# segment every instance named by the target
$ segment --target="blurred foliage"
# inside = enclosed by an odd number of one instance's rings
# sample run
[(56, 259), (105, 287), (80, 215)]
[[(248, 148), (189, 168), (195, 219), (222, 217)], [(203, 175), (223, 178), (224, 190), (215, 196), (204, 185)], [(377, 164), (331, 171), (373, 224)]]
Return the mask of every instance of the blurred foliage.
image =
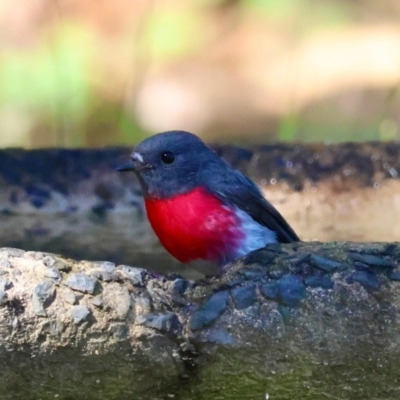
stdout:
[[(153, 105), (151, 100), (142, 106), (144, 95), (156, 78), (165, 83), (167, 90), (171, 90), (171, 100), (166, 104), (185, 114), (184, 105), (190, 101), (174, 96), (172, 81), (182, 78), (180, 85), (197, 84), (200, 95), (191, 87), (188, 98), (195, 94), (208, 107), (210, 115), (189, 113), (175, 129), (186, 129), (185, 122), (202, 117), (205, 121), (195, 133), (219, 136), (218, 126), (224, 126), (228, 139), (241, 135), (249, 141), (254, 130), (254, 141), (282, 140), (291, 141), (395, 140), (399, 138), (398, 125), (394, 110), (398, 104), (398, 84), (383, 84), (362, 100), (374, 102), (373, 112), (363, 103), (350, 115), (324, 99), (304, 105), (288, 106), (273, 112), (263, 105), (263, 113), (272, 117), (257, 119), (261, 112), (247, 100), (241, 100), (239, 81), (247, 84), (249, 75), (255, 82), (264, 80), (262, 73), (258, 76), (243, 71), (251, 70), (268, 46), (257, 51), (257, 43), (271, 43), (271, 56), (266, 57), (267, 67), (273, 60), (273, 56), (288, 53), (296, 46), (302, 48), (304, 37), (319, 38), (330, 27), (340, 33), (342, 28), (363, 25), (397, 23), (400, 18), (400, 9), (395, 0), (376, 3), (366, 0), (350, 1), (328, 0), (199, 0), (162, 2), (154, 0), (145, 5), (136, 1), (117, 4), (107, 0), (94, 10), (91, 2), (82, 1), (79, 7), (68, 7), (61, 1), (50, 4), (44, 0), (35, 0), (36, 7), (17, 10), (12, 0), (6, 0), (0, 8), (0, 21), (4, 26), (4, 38), (0, 40), (0, 146), (18, 146), (33, 147), (56, 146), (74, 147), (131, 144), (152, 133), (152, 122), (160, 121), (160, 128), (164, 130), (163, 107), (156, 108), (160, 91), (153, 96), (155, 110), (149, 114), (146, 110)], [(219, 76), (232, 82), (219, 89)], [(351, 95), (351, 89), (340, 104), (344, 104)], [(228, 111), (216, 112), (223, 104)], [(238, 103), (230, 104), (239, 95)], [(287, 85), (296, 84), (289, 78)], [(171, 109), (165, 108), (166, 118)], [(165, 123), (165, 130), (173, 128)], [(207, 77), (211, 83), (203, 84)], [(254, 70), (262, 71), (262, 65)]]
[[(31, 125), (40, 118), (42, 122), (47, 121), (53, 126), (53, 145), (78, 146), (83, 146), (85, 143), (82, 126), (87, 115), (91, 96), (94, 96), (89, 86), (90, 66), (89, 68), (91, 46), (90, 39), (85, 31), (71, 24), (58, 25), (56, 32), (54, 32), (51, 45), (43, 43), (32, 51), (15, 51), (8, 55), (6, 62), (2, 62), (0, 69), (0, 84), (2, 88), (0, 98), (1, 106), (13, 107), (22, 113), (29, 110), (25, 118), (31, 118)], [(60, 137), (61, 124), (68, 133), (62, 141)], [(75, 45), (80, 42), (80, 46)]]
[(321, 26), (333, 25), (336, 26), (351, 22), (351, 10), (349, 2), (320, 0), (321, 1), (303, 0), (242, 0), (243, 8), (253, 14), (257, 14), (264, 19), (266, 18), (271, 23), (283, 23), (290, 30), (298, 30), (300, 29), (304, 32), (311, 32), (315, 29)]
[(155, 12), (150, 15), (144, 29), (142, 39), (146, 45), (146, 49), (154, 58), (162, 60), (169, 60), (174, 57), (180, 58), (184, 55), (188, 56), (199, 50), (199, 46), (202, 44), (201, 35), (201, 30), (204, 26), (201, 25), (200, 16), (195, 13), (193, 9), (189, 8), (187, 9), (179, 9), (169, 10), (165, 12)]
[(294, 113), (292, 114), (288, 114), (282, 117), (279, 122), (278, 136), (281, 141), (285, 141), (290, 142), (294, 140), (299, 131), (300, 125), (299, 116)]

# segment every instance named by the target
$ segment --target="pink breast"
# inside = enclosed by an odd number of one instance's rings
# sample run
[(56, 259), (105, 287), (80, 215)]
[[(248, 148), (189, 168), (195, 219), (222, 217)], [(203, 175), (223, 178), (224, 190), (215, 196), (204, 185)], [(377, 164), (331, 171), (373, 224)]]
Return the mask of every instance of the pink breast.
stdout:
[(241, 222), (234, 212), (217, 198), (209, 194), (201, 187), (190, 192), (167, 199), (145, 199), (147, 214), (152, 227), (162, 244), (170, 254), (182, 262), (186, 263), (198, 259), (213, 261), (223, 263), (234, 257), (236, 249), (245, 237), (241, 227)]

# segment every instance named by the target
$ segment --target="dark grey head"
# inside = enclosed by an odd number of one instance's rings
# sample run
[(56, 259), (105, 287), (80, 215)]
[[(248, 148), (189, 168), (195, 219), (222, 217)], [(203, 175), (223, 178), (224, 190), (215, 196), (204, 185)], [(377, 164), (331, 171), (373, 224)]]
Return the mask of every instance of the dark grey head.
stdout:
[(169, 131), (152, 136), (146, 139), (136, 146), (131, 156), (131, 163), (122, 166), (116, 169), (122, 171), (130, 170), (134, 171), (137, 175), (141, 184), (145, 197), (167, 198), (179, 194), (187, 192), (198, 186), (198, 178), (200, 169), (205, 165), (218, 164), (225, 164), (219, 157), (196, 136), (190, 133), (182, 131)]

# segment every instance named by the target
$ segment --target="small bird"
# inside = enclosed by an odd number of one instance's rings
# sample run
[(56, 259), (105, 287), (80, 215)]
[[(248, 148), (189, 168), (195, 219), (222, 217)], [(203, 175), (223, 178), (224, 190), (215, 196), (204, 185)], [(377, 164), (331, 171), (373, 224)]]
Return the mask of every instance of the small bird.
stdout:
[(271, 243), (288, 243), (300, 240), (294, 231), (276, 209), (264, 198), (256, 185), (239, 171), (234, 169), (194, 134), (183, 131), (169, 131), (149, 137), (136, 146), (131, 156), (131, 162), (118, 167), (116, 171), (133, 171), (137, 176), (143, 191), (147, 215), (153, 229), (161, 243), (170, 254), (183, 263), (189, 263), (196, 260), (203, 260), (223, 265), (250, 252)]

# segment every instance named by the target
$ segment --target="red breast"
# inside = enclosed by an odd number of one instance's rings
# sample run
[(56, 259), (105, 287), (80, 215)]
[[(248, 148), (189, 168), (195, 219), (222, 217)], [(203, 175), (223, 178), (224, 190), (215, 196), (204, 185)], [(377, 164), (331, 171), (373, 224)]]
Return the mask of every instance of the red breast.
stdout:
[(162, 244), (168, 252), (180, 261), (186, 263), (198, 259), (213, 261), (223, 263), (235, 256), (235, 250), (243, 240), (245, 235), (241, 228), (241, 222), (233, 210), (226, 206), (217, 198), (207, 192), (202, 188), (198, 188), (190, 192), (166, 199), (156, 199), (146, 198), (145, 203), (148, 217), (152, 227)]

